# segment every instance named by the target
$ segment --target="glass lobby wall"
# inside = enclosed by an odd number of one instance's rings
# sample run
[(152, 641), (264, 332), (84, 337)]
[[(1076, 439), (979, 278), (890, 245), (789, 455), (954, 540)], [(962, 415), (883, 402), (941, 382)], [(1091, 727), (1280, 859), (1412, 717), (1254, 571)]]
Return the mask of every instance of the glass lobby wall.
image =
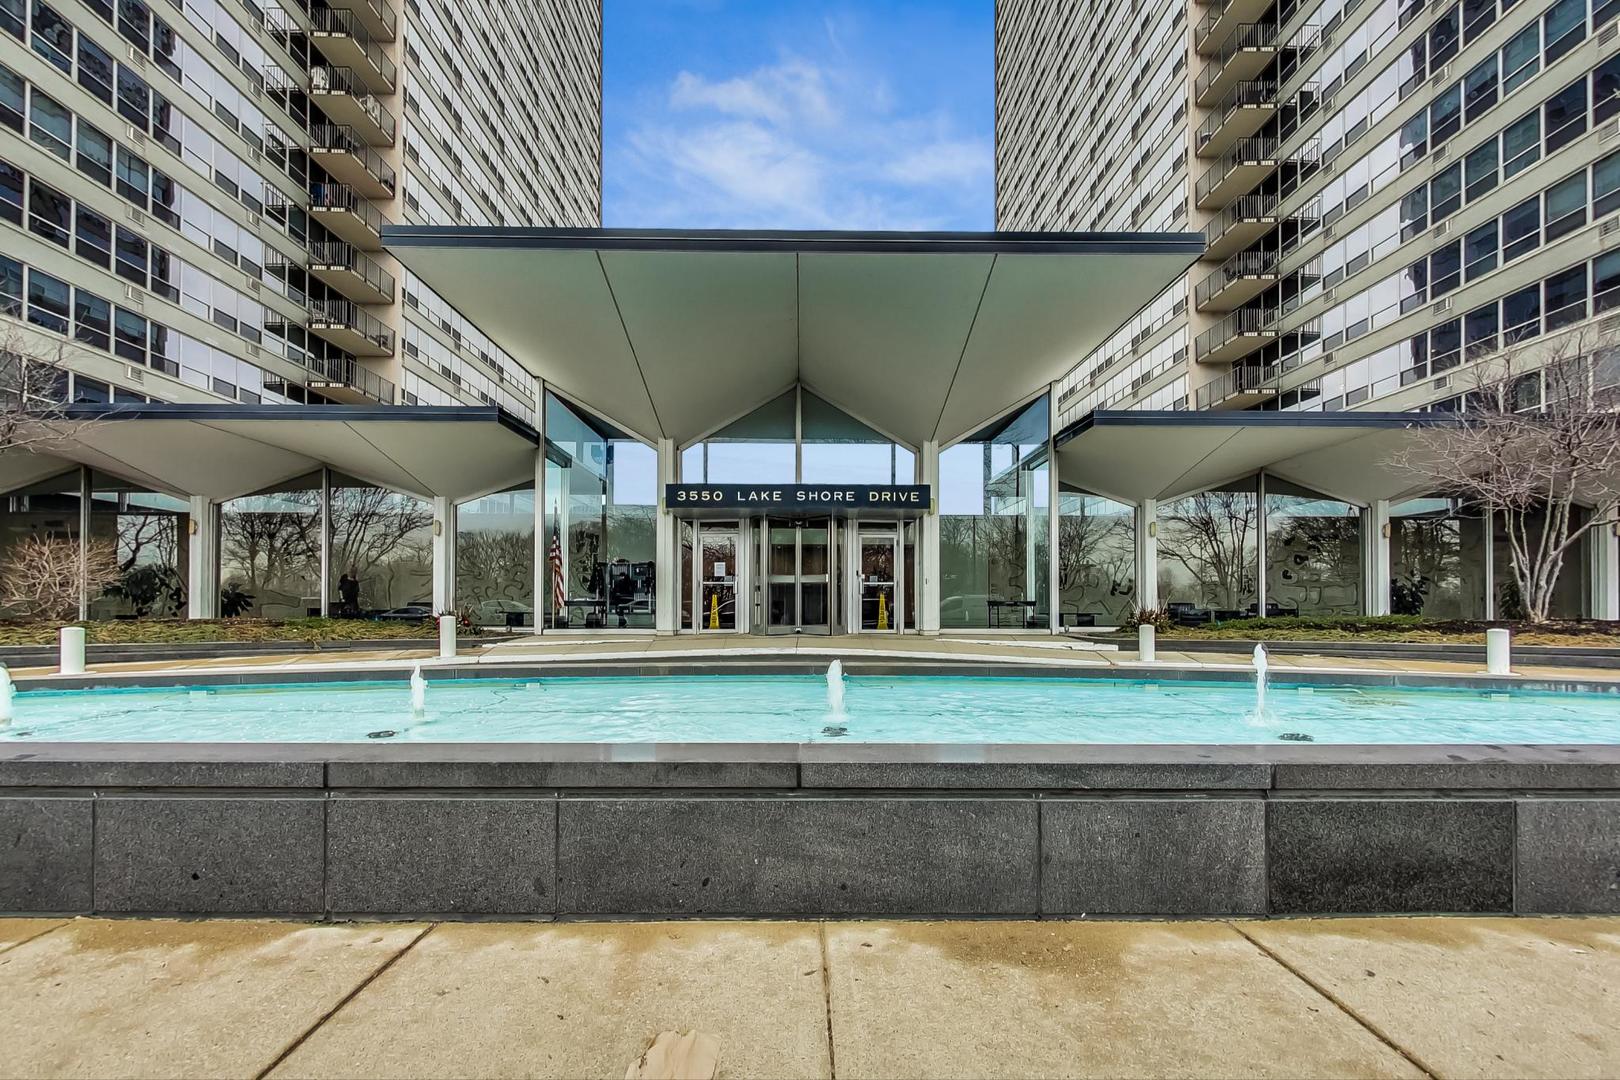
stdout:
[(1267, 475), (1264, 484), (1266, 615), (1328, 616), (1361, 614), (1364, 607), (1364, 575), (1361, 508), (1349, 503), (1328, 498)]
[(795, 387), (681, 452), (681, 479), (685, 483), (834, 484), (911, 484), (916, 482), (916, 454), (808, 390)]
[[(16, 544), (31, 537), (76, 546), (81, 536), (80, 507), (81, 477), (78, 470), (40, 481), (9, 493), (4, 500), (5, 513), (0, 525), (0, 562), (4, 562)], [(10, 618), (27, 619), (43, 617), (44, 612), (9, 605), (0, 599), (0, 615)]]
[(798, 428), (796, 390), (791, 390), (683, 450), (681, 457), (681, 479), (687, 483), (753, 483), (790, 484), (796, 482), (797, 468), (796, 438)]
[(915, 483), (916, 461), (912, 451), (894, 442), (862, 422), (806, 390), (801, 395), (802, 468), (800, 483), (902, 485)]
[(1063, 485), (1060, 479), (1057, 570), (1060, 625), (1065, 626), (1119, 626), (1136, 610), (1136, 536), (1134, 507)]
[(176, 618), (185, 615), (190, 540), (189, 502), (99, 473), (91, 473), (92, 495), (89, 542), (108, 544), (114, 551), (120, 577), (97, 597), (91, 597), (88, 612), (90, 619)]
[(1241, 618), (1256, 613), (1258, 597), (1257, 584), (1259, 512), (1257, 478), (1252, 477), (1210, 490), (1159, 504), (1157, 522), (1159, 595), (1161, 604), (1172, 613), (1208, 613), (1213, 620)]
[[(546, 626), (553, 628), (652, 628), (654, 624), (657, 497), (657, 451), (548, 393), (546, 398), (545, 537), (548, 570), (543, 589)], [(558, 607), (552, 594), (560, 581), (565, 602)]]
[(1047, 628), (1050, 620), (1048, 402), (1044, 396), (1007, 419), (941, 452), (939, 469), (941, 628)]
[(338, 473), (330, 473), (330, 539), (328, 598), (330, 614), (346, 617), (370, 617), (408, 606), (425, 608), (432, 615), (432, 505), (426, 500), (381, 488)]
[(1486, 618), (1487, 581), (1485, 520), (1477, 513), (1468, 511), (1458, 500), (1443, 498), (1417, 498), (1393, 504), (1390, 509), (1390, 541), (1391, 579), (1389, 584), (1390, 612), (1396, 615), (1421, 615), (1429, 618), (1476, 620)]
[[(1586, 617), (1589, 610), (1591, 564), (1588, 534), (1566, 551), (1558, 579), (1554, 586), (1547, 616), (1552, 619), (1578, 619)], [(1524, 607), (1513, 565), (1505, 517), (1498, 514), (1493, 531), (1493, 563), (1496, 598), (1496, 617), (1500, 619), (1523, 619)], [(1538, 544), (1546, 515), (1538, 512), (1525, 515), (1522, 525), (1532, 549)], [(1575, 506), (1572, 527), (1577, 526), (1589, 512)]]
[(225, 501), (219, 505), (221, 615), (279, 619), (320, 615), (322, 474), (315, 472), (262, 492)]
[(522, 487), (459, 503), (456, 510), (455, 593), (457, 610), (468, 611), (474, 625), (496, 627), (534, 626), (535, 535), (535, 497), (532, 483)]

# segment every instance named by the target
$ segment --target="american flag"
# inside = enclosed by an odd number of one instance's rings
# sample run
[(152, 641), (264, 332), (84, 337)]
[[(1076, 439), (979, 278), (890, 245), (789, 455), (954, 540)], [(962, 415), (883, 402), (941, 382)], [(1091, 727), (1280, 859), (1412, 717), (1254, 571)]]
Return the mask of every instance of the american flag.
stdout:
[(551, 570), (552, 596), (554, 619), (565, 619), (566, 595), (564, 581), (563, 554), (560, 542), (560, 531), (554, 527), (548, 558)]

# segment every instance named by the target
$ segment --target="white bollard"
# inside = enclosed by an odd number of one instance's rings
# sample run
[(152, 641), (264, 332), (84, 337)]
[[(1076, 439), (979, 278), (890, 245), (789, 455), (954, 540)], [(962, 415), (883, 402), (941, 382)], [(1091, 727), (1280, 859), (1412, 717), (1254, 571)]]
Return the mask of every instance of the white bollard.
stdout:
[(1156, 662), (1156, 634), (1154, 626), (1148, 623), (1143, 623), (1138, 626), (1138, 660), (1145, 662)]
[(86, 631), (82, 626), (62, 627), (59, 632), (59, 675), (74, 675), (83, 674), (85, 670), (85, 645)]
[(456, 616), (447, 614), (438, 617), (439, 631), (439, 658), (453, 658), (457, 655)]
[(1486, 630), (1486, 672), (1491, 675), (1511, 675), (1510, 630), (1503, 628), (1495, 628)]

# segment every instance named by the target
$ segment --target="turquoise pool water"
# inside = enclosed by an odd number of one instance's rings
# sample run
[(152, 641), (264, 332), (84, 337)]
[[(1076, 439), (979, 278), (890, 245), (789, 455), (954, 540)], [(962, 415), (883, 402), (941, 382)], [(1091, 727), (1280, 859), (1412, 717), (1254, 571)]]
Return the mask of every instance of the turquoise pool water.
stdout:
[(670, 676), (431, 681), (424, 716), (413, 719), (407, 684), (368, 682), (210, 688), (116, 689), (19, 693), (12, 722), (0, 730), (0, 741), (364, 742), (368, 737), (433, 742), (759, 742), (1255, 743), (1277, 741), (1336, 743), (1620, 743), (1620, 695), (1272, 685), (1259, 717), (1252, 685), (1077, 679), (930, 677), (849, 677), (843, 714), (828, 708), (826, 680), (818, 676)]

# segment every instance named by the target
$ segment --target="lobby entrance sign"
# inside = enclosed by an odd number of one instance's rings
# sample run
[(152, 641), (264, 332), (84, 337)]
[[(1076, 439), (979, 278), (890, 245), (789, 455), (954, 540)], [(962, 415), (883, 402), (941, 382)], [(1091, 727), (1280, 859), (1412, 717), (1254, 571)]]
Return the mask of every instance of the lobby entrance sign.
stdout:
[(670, 484), (665, 487), (665, 506), (677, 514), (683, 510), (712, 510), (788, 512), (795, 511), (835, 512), (841, 510), (928, 511), (931, 500), (930, 485), (794, 484)]

